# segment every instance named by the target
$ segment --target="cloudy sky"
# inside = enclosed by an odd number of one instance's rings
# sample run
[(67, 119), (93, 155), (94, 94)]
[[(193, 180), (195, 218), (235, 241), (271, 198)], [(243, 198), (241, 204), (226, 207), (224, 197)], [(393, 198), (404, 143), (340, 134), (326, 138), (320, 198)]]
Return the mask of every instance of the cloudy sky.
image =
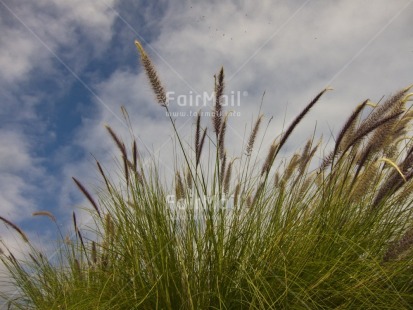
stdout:
[[(103, 126), (108, 123), (127, 142), (129, 135), (120, 107), (127, 107), (140, 150), (146, 156), (155, 156), (166, 176), (173, 171), (171, 125), (163, 109), (157, 104), (140, 65), (134, 40), (139, 39), (155, 64), (167, 90), (171, 92), (170, 110), (187, 113), (174, 117), (182, 135), (190, 139), (194, 123), (192, 112), (212, 110), (209, 105), (190, 106), (188, 101), (196, 95), (210, 95), (213, 89), (213, 76), (224, 65), (226, 76), (226, 94), (235, 96), (235, 105), (227, 109), (237, 112), (230, 120), (228, 148), (231, 157), (240, 151), (251, 122), (258, 114), (262, 96), (265, 91), (262, 108), (266, 121), (272, 118), (264, 143), (263, 152), (267, 150), (267, 145), (319, 91), (328, 86), (335, 88), (326, 94), (296, 131), (285, 151), (299, 147), (314, 131), (327, 142), (340, 128), (346, 117), (358, 103), (368, 98), (375, 101), (413, 83), (413, 0), (333, 0), (228, 1), (70, 0), (0, 0), (0, 215), (18, 224), (35, 240), (44, 246), (54, 238), (54, 228), (44, 219), (32, 218), (32, 212), (42, 210), (52, 211), (63, 227), (70, 223), (70, 213), (85, 202), (70, 178), (75, 175), (91, 190), (99, 184), (93, 156), (103, 162), (108, 171), (117, 166), (113, 163), (117, 153)], [(15, 235), (0, 222), (0, 238), (9, 245), (16, 245)], [(204, 119), (203, 126), (210, 126), (210, 120)], [(178, 97), (187, 99), (185, 107)]]

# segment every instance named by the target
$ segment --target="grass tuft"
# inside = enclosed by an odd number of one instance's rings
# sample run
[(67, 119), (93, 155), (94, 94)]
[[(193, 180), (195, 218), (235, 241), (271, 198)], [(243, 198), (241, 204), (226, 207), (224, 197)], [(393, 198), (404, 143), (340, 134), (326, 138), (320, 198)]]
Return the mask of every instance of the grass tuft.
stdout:
[[(74, 234), (70, 237), (61, 233), (55, 257), (48, 257), (29, 243), (29, 253), (20, 260), (5, 246), (0, 259), (6, 267), (17, 293), (2, 292), (11, 308), (22, 309), (409, 309), (413, 303), (411, 272), (413, 265), (413, 142), (410, 137), (413, 114), (406, 106), (412, 95), (410, 91), (413, 85), (397, 92), (382, 104), (373, 105), (367, 100), (363, 101), (346, 120), (330, 151), (322, 152), (327, 147), (313, 135), (295, 153), (280, 153), (295, 129), (328, 89), (324, 89), (308, 104), (279, 137), (274, 137), (266, 155), (254, 150), (263, 116), (259, 115), (240, 154), (235, 154), (224, 146), (229, 117), (223, 118), (224, 72), (222, 67), (215, 79), (216, 100), (210, 127), (216, 134), (208, 137), (210, 143), (205, 143), (208, 127), (202, 128), (200, 112), (195, 121), (194, 142), (185, 141), (178, 131), (174, 120), (170, 117), (171, 125), (179, 143), (171, 183), (161, 180), (159, 168), (155, 160), (150, 165), (143, 165), (136, 141), (132, 136), (132, 143), (123, 143), (108, 125), (108, 136), (117, 146), (122, 166), (115, 176), (108, 174), (97, 160), (97, 167), (104, 185), (95, 199), (77, 179), (72, 179), (93, 207), (89, 211), (95, 225), (88, 228), (78, 226), (75, 211), (73, 215)], [(154, 66), (139, 42), (135, 42), (146, 74), (159, 104), (169, 112), (164, 90)], [(27, 237), (19, 227), (0, 216), (1, 221), (12, 228), (28, 243)], [(56, 223), (56, 219), (48, 211), (38, 211), (32, 215), (47, 216)], [(127, 124), (131, 125), (127, 111), (122, 108)]]

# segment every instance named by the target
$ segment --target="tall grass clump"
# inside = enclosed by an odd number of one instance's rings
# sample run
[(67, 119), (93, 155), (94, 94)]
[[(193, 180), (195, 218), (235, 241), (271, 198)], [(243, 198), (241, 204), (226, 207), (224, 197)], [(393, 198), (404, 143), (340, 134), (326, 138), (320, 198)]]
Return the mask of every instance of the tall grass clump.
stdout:
[[(97, 166), (102, 178), (103, 188), (95, 198), (81, 182), (74, 178), (75, 183), (93, 207), (90, 212), (94, 220), (93, 238), (78, 226), (76, 216), (73, 212), (74, 238), (64, 238), (62, 232), (58, 259), (50, 259), (34, 247), (21, 229), (1, 216), (0, 220), (15, 230), (29, 245), (31, 250), (24, 260), (17, 260), (5, 244), (1, 259), (11, 275), (11, 280), (18, 290), (14, 296), (6, 296), (10, 308), (21, 309), (345, 309), (408, 309), (413, 303), (413, 224), (412, 209), (413, 145), (410, 134), (413, 113), (407, 104), (412, 95), (411, 86), (398, 91), (379, 105), (366, 100), (359, 105), (344, 123), (329, 153), (322, 153), (322, 142), (312, 137), (282, 164), (278, 157), (293, 132), (318, 101), (325, 100), (327, 89), (321, 90), (283, 132), (273, 136), (273, 141), (262, 158), (255, 151), (264, 117), (260, 114), (253, 124), (241, 154), (232, 158), (226, 148), (228, 114), (224, 111), (222, 97), (225, 93), (225, 73), (222, 67), (215, 78), (215, 105), (212, 120), (204, 120), (199, 113), (195, 121), (194, 140), (189, 148), (177, 130), (174, 119), (170, 119), (181, 154), (170, 185), (161, 182), (157, 165), (144, 166), (135, 140), (123, 142), (111, 127), (107, 127), (109, 135), (119, 150), (122, 167), (120, 182), (107, 174), (99, 161)], [(143, 66), (160, 108), (169, 112), (164, 87), (151, 60), (140, 43), (136, 42)], [(53, 215), (44, 210), (35, 214), (57, 222)], [(321, 162), (315, 159), (317, 153), (323, 155)]]

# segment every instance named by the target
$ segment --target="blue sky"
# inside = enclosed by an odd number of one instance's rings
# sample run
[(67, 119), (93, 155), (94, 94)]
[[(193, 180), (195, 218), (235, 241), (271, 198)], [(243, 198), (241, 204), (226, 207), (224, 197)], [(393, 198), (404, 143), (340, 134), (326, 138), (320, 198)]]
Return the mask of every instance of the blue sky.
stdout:
[[(157, 157), (166, 176), (173, 170), (171, 133), (171, 126), (162, 108), (156, 104), (139, 62), (134, 40), (140, 40), (155, 64), (168, 91), (181, 95), (210, 93), (213, 89), (213, 75), (224, 65), (228, 91), (242, 92), (240, 105), (232, 108), (239, 113), (230, 122), (228, 148), (236, 155), (241, 149), (246, 126), (258, 113), (262, 95), (266, 91), (262, 109), (267, 121), (273, 116), (262, 149), (264, 153), (274, 137), (281, 133), (284, 122), (289, 122), (323, 87), (330, 86), (336, 90), (327, 94), (300, 126), (285, 151), (300, 147), (314, 130), (328, 142), (357, 104), (367, 98), (375, 101), (413, 83), (413, 0), (375, 1), (344, 0), (326, 1), (220, 1), (44, 0), (38, 1), (0, 0), (0, 172), (0, 214), (18, 224), (43, 248), (51, 247), (55, 229), (44, 219), (35, 219), (30, 215), (35, 211), (45, 210), (53, 212), (64, 229), (70, 225), (70, 214), (80, 206), (88, 206), (70, 178), (74, 175), (93, 191), (99, 184), (93, 156), (99, 159), (109, 171), (116, 171), (114, 160), (117, 153), (103, 126), (109, 123), (127, 142), (128, 132), (120, 110), (121, 105), (127, 107), (142, 154)], [(191, 116), (176, 117), (180, 132), (190, 140), (194, 120)], [(0, 238), (12, 247), (20, 247), (13, 234), (0, 222)], [(200, 107), (183, 107), (171, 102), (171, 109), (176, 111), (197, 112)], [(89, 219), (83, 213), (83, 223)]]

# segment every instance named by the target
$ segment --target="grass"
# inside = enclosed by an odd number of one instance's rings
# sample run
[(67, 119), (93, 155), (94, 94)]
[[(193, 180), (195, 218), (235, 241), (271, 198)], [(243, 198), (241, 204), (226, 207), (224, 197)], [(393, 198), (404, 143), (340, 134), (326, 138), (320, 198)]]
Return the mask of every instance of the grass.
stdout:
[[(130, 148), (107, 126), (109, 135), (118, 148), (123, 165), (122, 182), (114, 181), (97, 161), (104, 186), (96, 201), (78, 179), (73, 180), (94, 208), (89, 210), (96, 224), (92, 230), (95, 239), (86, 238), (86, 232), (79, 229), (75, 212), (73, 218), (75, 237), (69, 240), (55, 226), (62, 237), (57, 259), (52, 262), (34, 246), (19, 227), (2, 217), (1, 221), (12, 228), (28, 243), (30, 250), (25, 260), (19, 261), (7, 247), (0, 257), (19, 293), (7, 302), (10, 309), (325, 309), (369, 309), (408, 309), (413, 303), (413, 284), (411, 274), (413, 263), (413, 235), (411, 194), (413, 190), (413, 145), (408, 135), (413, 113), (405, 106), (412, 95), (409, 87), (397, 92), (378, 106), (367, 100), (360, 104), (345, 122), (335, 141), (334, 148), (317, 167), (314, 158), (322, 143), (313, 137), (281, 166), (276, 158), (296, 127), (328, 90), (322, 90), (272, 143), (263, 162), (254, 156), (254, 150), (262, 122), (262, 115), (256, 119), (242, 154), (236, 159), (228, 158), (225, 146), (227, 118), (221, 105), (225, 89), (223, 68), (215, 79), (215, 114), (209, 123), (213, 130), (208, 131), (201, 116), (197, 116), (193, 147), (188, 148), (176, 129), (174, 119), (170, 119), (183, 159), (176, 169), (174, 183), (175, 205), (166, 199), (171, 187), (161, 183), (157, 166), (144, 167), (135, 140), (130, 143)], [(161, 109), (169, 111), (163, 86), (151, 61), (140, 43), (136, 42), (144, 68)], [(41, 211), (35, 214), (57, 222), (51, 212)], [(214, 158), (212, 166), (204, 145), (208, 144)]]

